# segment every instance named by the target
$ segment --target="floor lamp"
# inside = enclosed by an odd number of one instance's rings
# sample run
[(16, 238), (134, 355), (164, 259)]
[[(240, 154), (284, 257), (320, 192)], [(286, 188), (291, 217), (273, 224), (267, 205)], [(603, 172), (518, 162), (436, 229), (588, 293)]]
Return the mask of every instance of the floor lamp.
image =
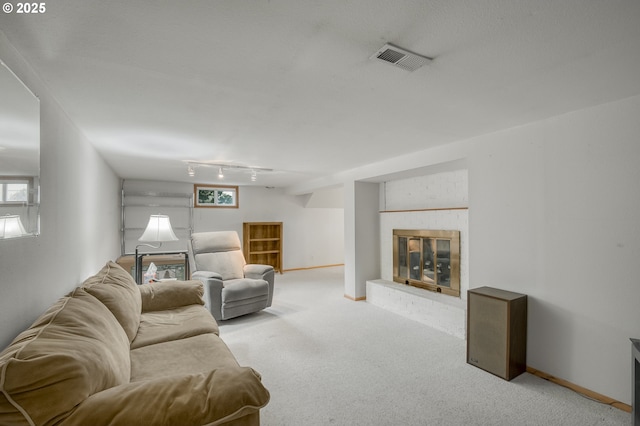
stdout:
[(10, 215), (8, 214), (4, 216), (0, 216), (0, 239), (14, 238), (28, 235), (22, 223), (19, 215)]
[[(168, 215), (151, 215), (146, 228), (139, 240), (142, 244), (136, 245), (135, 252), (135, 277), (136, 283), (141, 284), (142, 282), (142, 256), (139, 254), (138, 247), (144, 246), (156, 249), (162, 245), (162, 242), (179, 240), (174, 233)], [(154, 243), (160, 243), (157, 245), (148, 244), (153, 242)]]

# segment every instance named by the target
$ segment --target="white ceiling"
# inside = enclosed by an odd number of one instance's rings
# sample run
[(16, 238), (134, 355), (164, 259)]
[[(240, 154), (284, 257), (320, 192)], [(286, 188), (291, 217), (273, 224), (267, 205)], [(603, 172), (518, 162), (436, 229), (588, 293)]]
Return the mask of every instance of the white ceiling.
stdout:
[[(199, 167), (194, 178), (187, 176), (186, 161), (225, 163), (275, 169), (258, 176), (258, 185), (286, 186), (432, 147), (635, 95), (640, 94), (640, 0), (395, 0), (212, 0), (161, 2), (154, 0), (57, 0), (46, 3), (46, 13), (37, 15), (0, 14), (0, 29), (35, 70), (75, 123), (122, 178), (218, 183), (216, 168)], [(430, 64), (411, 73), (368, 58), (387, 42), (435, 59)], [(251, 184), (248, 173), (229, 172), (223, 181), (230, 184)]]

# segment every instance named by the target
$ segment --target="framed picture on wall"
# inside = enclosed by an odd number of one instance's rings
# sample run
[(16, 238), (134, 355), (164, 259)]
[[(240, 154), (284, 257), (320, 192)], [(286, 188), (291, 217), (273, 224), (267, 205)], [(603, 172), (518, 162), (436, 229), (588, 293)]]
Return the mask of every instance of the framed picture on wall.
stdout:
[(219, 208), (239, 208), (238, 199), (239, 190), (237, 186), (205, 185), (207, 184), (194, 184), (194, 207)]

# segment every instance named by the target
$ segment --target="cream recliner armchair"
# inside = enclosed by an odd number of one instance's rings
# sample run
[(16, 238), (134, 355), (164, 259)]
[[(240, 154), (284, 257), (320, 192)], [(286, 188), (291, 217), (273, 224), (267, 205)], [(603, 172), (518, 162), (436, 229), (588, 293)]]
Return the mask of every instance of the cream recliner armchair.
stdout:
[(205, 292), (204, 297), (206, 305), (216, 320), (224, 320), (259, 311), (272, 305), (274, 286), (274, 268), (269, 265), (246, 264), (238, 234), (234, 231), (218, 231), (192, 233), (188, 246), (191, 275), (192, 279), (198, 279), (204, 283)]

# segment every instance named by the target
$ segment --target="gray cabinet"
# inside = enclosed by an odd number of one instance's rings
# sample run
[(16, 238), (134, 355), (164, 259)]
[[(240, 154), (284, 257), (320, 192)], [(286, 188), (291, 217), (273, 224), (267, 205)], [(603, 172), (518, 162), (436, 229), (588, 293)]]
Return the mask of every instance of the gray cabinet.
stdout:
[(506, 380), (510, 380), (526, 371), (527, 315), (527, 299), (526, 295), (489, 287), (481, 287), (468, 291), (467, 308), (467, 362), (471, 364)]

